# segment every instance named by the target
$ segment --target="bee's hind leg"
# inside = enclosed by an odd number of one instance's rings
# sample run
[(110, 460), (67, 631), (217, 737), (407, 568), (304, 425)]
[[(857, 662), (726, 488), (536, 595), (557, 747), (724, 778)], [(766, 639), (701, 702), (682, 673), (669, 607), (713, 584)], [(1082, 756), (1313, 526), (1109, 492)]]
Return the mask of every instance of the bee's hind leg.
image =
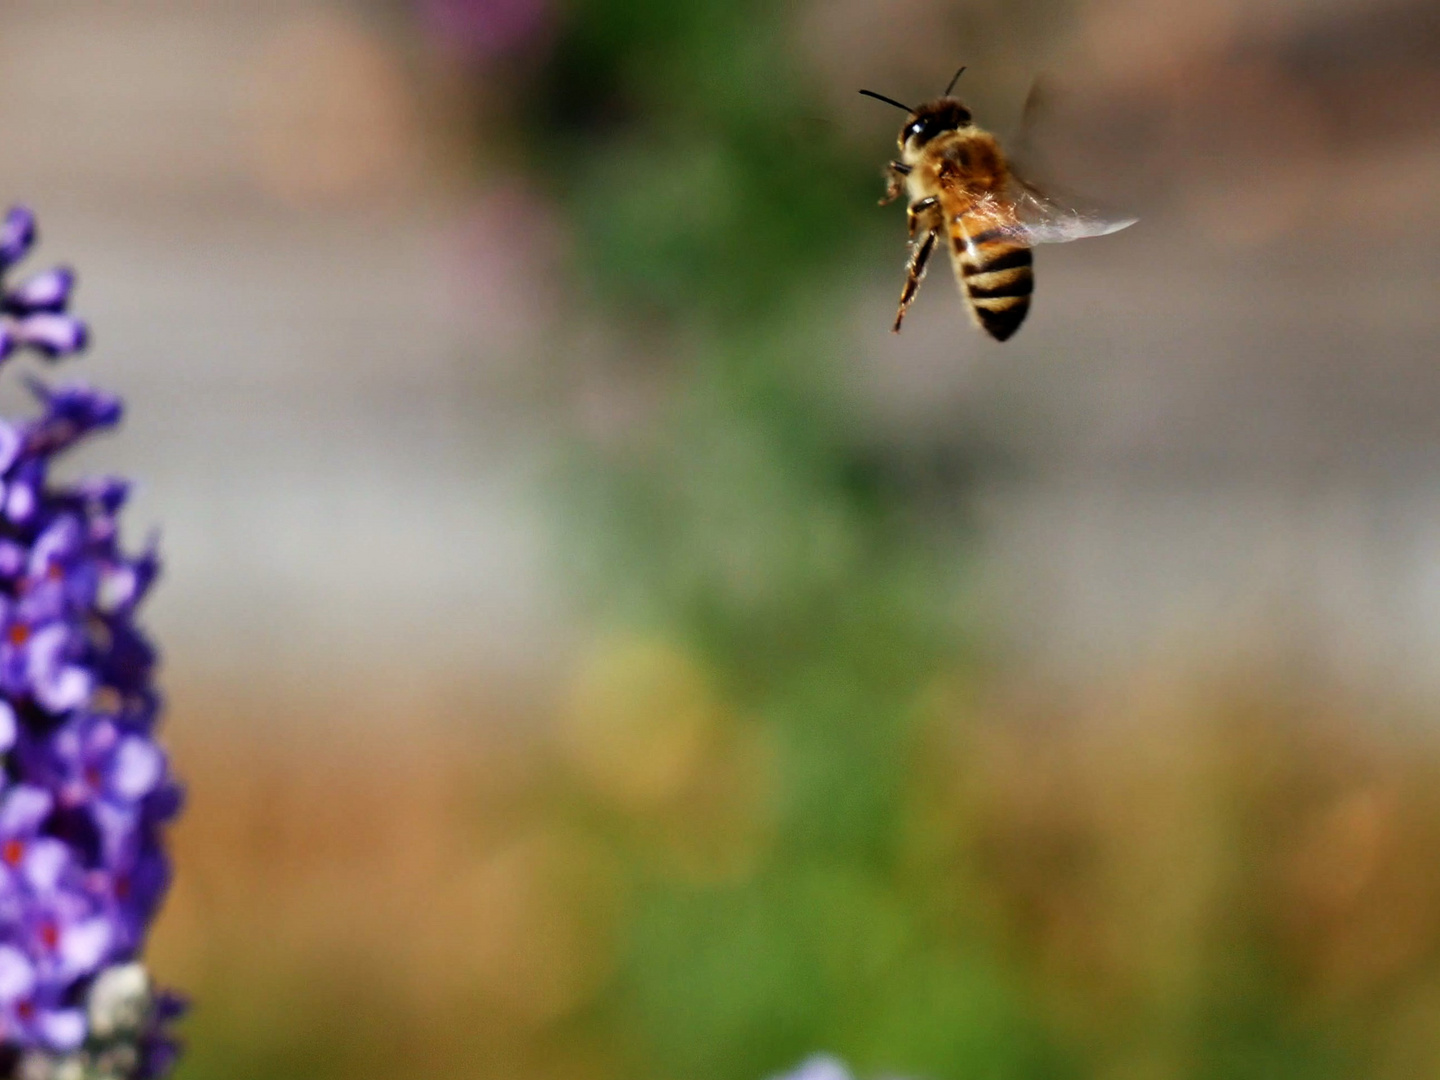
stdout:
[(892, 331), (899, 334), (907, 309), (913, 301), (924, 278), (930, 257), (933, 252), (939, 232), (939, 228), (931, 228), (920, 242), (912, 245), (912, 251), (907, 270), (907, 277), (904, 285)]
[[(943, 226), (938, 199), (933, 195), (916, 201), (908, 207), (907, 222), (911, 243), (911, 255), (907, 269), (907, 275), (892, 331), (898, 333), (908, 308), (913, 301), (926, 271), (929, 260)], [(923, 239), (917, 239), (923, 232)]]

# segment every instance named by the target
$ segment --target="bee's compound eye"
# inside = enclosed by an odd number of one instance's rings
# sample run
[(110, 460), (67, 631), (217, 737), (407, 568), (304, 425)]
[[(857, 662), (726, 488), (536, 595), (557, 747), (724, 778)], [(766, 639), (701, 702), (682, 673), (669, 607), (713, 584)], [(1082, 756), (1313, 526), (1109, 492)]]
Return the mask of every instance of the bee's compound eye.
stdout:
[(923, 142), (928, 138), (928, 129), (929, 125), (925, 121), (917, 120), (909, 125), (906, 130), (907, 138), (914, 138)]

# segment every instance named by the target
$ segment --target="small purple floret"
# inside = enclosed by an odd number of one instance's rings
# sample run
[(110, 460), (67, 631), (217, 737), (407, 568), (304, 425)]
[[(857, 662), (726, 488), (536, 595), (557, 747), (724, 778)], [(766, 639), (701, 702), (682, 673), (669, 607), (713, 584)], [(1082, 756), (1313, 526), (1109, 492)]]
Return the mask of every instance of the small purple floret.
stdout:
[(59, 267), (37, 274), (7, 292), (5, 302), (8, 309), (22, 314), (63, 311), (67, 304), (75, 280), (73, 272), (69, 268)]
[(9, 211), (0, 227), (0, 274), (25, 256), (35, 241), (36, 235), (36, 225), (33, 213), (24, 207), (14, 207)]
[(40, 272), (16, 284), (7, 281), (9, 270), (27, 255), (36, 240), (35, 216), (23, 208), (13, 208), (0, 225), (0, 362), (19, 350), (29, 348), (52, 360), (77, 353), (86, 346), (88, 334), (85, 324), (66, 312), (76, 276), (69, 268), (59, 267)]

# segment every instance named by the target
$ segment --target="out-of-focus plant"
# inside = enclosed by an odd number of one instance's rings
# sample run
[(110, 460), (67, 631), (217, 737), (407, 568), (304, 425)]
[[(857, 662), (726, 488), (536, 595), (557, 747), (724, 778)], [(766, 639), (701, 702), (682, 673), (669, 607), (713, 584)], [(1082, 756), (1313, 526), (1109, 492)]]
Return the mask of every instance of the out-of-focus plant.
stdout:
[[(5, 755), (0, 787), (0, 1040), (11, 1074), (30, 1080), (126, 1080), (167, 1073), (176, 1047), (165, 1027), (180, 1009), (176, 998), (154, 990), (138, 957), (171, 875), (162, 832), (180, 808), (180, 792), (155, 737), (160, 702), (151, 681), (155, 655), (134, 617), (160, 568), (153, 546), (134, 556), (121, 548), (118, 519), (129, 485), (116, 477), (61, 483), (49, 477), (56, 456), (121, 419), (119, 400), (81, 385), (53, 387), (33, 379), (41, 415), (20, 422), (0, 421), (0, 749)], [(54, 361), (83, 349), (86, 327), (66, 311), (74, 279), (70, 270), (54, 269), (0, 287), (0, 359), (27, 347)], [(35, 220), (27, 209), (13, 209), (0, 225), (0, 274), (7, 275), (35, 243)]]
[(841, 328), (856, 280), (896, 223), (875, 210), (879, 161), (857, 157), (812, 121), (824, 112), (794, 56), (790, 8), (756, 3), (612, 1), (570, 5), (547, 61), (517, 95), (515, 128), (539, 190), (568, 213), (583, 287), (601, 320), (661, 359), (651, 374), (669, 389), (642, 431), (578, 450), (567, 523), (603, 633), (575, 676), (559, 731), (562, 749), (588, 793), (575, 812), (616, 855), (627, 885), (614, 987), (573, 1021), (607, 1045), (628, 1075), (722, 1080), (766, 1075), (820, 1047), (832, 1047), (867, 1070), (946, 1076), (1042, 1077), (1067, 1071), (1011, 980), (952, 902), (960, 880), (939, 881), (912, 858), (910, 778), (932, 686), (966, 654), (956, 595), (967, 568), (954, 531), (935, 528), (935, 507), (962, 499), (964, 470), (917, 447), (874, 441), (839, 378), (850, 349)]
[(520, 125), (539, 136), (531, 148), (539, 182), (567, 204), (578, 226), (578, 256), (599, 298), (630, 318), (662, 314), (682, 324), (734, 330), (761, 317), (793, 321), (796, 299), (829, 287), (857, 249), (875, 241), (881, 225), (874, 210), (876, 167), (835, 144), (787, 28), (788, 5), (702, 2), (674, 5), (625, 0), (573, 5), (553, 56), (534, 89), (521, 100)]

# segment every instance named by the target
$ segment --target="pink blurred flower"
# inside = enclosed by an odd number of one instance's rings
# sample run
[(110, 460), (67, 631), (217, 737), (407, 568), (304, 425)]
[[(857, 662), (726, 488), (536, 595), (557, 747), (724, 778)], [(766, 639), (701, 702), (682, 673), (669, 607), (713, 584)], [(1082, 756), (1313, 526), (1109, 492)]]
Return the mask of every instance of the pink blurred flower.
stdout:
[(546, 0), (419, 0), (419, 14), (426, 32), (442, 46), (469, 59), (482, 61), (517, 51), (536, 39), (548, 25), (551, 12)]

